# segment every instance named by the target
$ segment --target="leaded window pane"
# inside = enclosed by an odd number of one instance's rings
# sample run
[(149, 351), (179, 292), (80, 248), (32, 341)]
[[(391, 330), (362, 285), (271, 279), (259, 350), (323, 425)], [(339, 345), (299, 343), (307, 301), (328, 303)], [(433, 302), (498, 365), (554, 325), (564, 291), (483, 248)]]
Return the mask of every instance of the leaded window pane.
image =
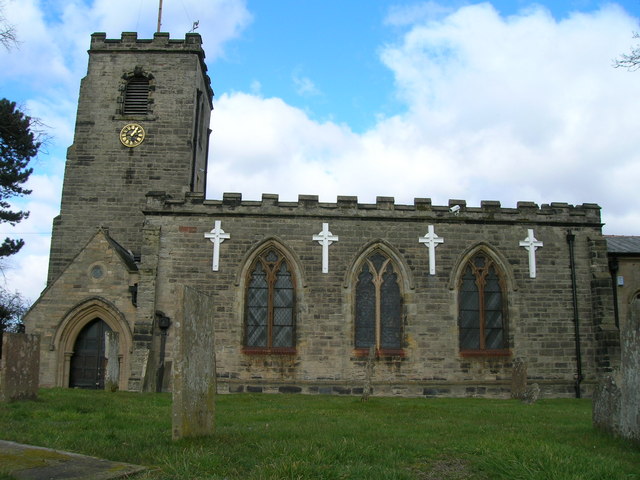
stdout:
[(402, 312), (402, 301), (400, 292), (400, 288), (397, 281), (397, 276), (393, 271), (392, 265), (389, 263), (383, 276), (383, 281), (380, 292), (381, 320), (381, 343), (382, 348), (398, 349), (401, 348), (401, 330), (402, 324), (401, 320)]
[(293, 325), (293, 312), (291, 308), (285, 307), (287, 308), (274, 308), (273, 323), (275, 325)]
[(402, 349), (402, 297), (398, 277), (389, 258), (380, 252), (376, 251), (366, 259), (359, 274), (356, 286), (355, 331), (355, 348), (368, 348), (372, 346), (384, 349)]
[(485, 329), (485, 349), (500, 349), (504, 348), (503, 335), (503, 331), (500, 327), (499, 329)]
[(278, 256), (275, 251), (271, 250), (266, 256), (265, 258), (267, 262), (272, 263), (273, 263), (277, 262), (278, 258)]
[(278, 348), (293, 347), (293, 330), (292, 326), (274, 326), (273, 331), (273, 339), (272, 346)]
[(254, 347), (267, 347), (267, 327), (258, 325), (247, 325), (247, 346)]
[(367, 348), (375, 344), (375, 287), (372, 281), (374, 277), (369, 270), (369, 266), (365, 263), (359, 276), (356, 288), (356, 314), (355, 337), (355, 344), (357, 348)]
[(476, 255), (468, 264), (460, 281), (459, 300), (459, 326), (460, 346), (461, 350), (492, 349), (501, 349), (506, 348), (503, 293), (498, 273), (492, 261), (483, 255)]
[(245, 315), (246, 341), (246, 346), (271, 348), (294, 347), (295, 325), (294, 310), (295, 296), (292, 276), (282, 255), (274, 249), (270, 249), (258, 258), (248, 283), (246, 294), (246, 311)]

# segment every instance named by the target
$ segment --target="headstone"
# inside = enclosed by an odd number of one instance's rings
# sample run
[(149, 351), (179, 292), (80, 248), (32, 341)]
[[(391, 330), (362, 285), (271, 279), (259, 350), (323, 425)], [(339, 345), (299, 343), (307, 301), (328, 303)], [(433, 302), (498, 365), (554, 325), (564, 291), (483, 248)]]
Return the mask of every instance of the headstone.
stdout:
[(621, 380), (622, 384), (620, 420), (621, 424), (621, 433), (623, 437), (635, 440), (640, 440), (640, 300), (636, 299), (631, 305), (629, 318), (621, 334)]
[(172, 419), (172, 436), (174, 440), (186, 437), (194, 437), (207, 435), (213, 433), (214, 427), (216, 384), (216, 373), (213, 314), (215, 307), (212, 298), (187, 287), (179, 287), (176, 301), (177, 311), (172, 326), (175, 336)]
[(527, 388), (527, 365), (525, 361), (521, 358), (516, 358), (513, 362), (512, 368), (511, 391), (511, 398), (518, 399), (523, 399), (524, 394)]
[(629, 319), (621, 332), (621, 361), (619, 370), (606, 376), (600, 383), (594, 392), (592, 417), (594, 426), (624, 438), (640, 442), (640, 301), (636, 300), (631, 304)]
[(361, 401), (368, 401), (369, 397), (372, 392), (372, 380), (374, 367), (375, 351), (375, 346), (371, 345), (369, 349), (368, 354), (367, 361), (365, 369), (365, 379), (363, 387), (363, 392), (361, 397)]
[(105, 331), (105, 353), (106, 361), (104, 386), (105, 384), (105, 390), (114, 392), (118, 390), (119, 386), (120, 367), (119, 354), (119, 344), (117, 332), (111, 331)]
[(40, 337), (36, 335), (20, 333), (9, 333), (5, 332), (2, 337), (2, 356), (0, 360), (0, 402), (4, 402), (37, 398), (37, 394), (39, 382), (39, 369)]
[(620, 423), (620, 394), (619, 381), (614, 374), (609, 374), (598, 384), (594, 392), (592, 402), (592, 419), (594, 426), (610, 433), (614, 434), (618, 433), (618, 427)]
[(522, 402), (527, 404), (531, 404), (535, 403), (538, 399), (540, 394), (540, 389), (539, 384), (535, 383), (528, 387), (525, 391), (522, 396)]

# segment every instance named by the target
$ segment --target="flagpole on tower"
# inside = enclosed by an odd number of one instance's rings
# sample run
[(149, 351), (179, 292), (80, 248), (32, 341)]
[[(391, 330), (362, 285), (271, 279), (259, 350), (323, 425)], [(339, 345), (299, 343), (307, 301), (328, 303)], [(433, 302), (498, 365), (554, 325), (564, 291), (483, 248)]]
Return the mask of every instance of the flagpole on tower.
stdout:
[(162, 11), (162, 0), (159, 0), (158, 18), (157, 23), (157, 32), (159, 33), (161, 29)]

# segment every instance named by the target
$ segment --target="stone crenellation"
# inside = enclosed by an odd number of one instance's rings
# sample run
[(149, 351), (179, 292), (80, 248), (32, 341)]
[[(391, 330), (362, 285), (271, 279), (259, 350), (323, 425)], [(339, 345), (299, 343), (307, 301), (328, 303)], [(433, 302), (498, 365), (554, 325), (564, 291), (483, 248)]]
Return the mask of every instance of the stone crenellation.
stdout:
[(200, 35), (196, 33), (187, 33), (184, 39), (171, 39), (169, 33), (165, 32), (158, 32), (154, 34), (153, 39), (139, 39), (136, 32), (123, 32), (120, 39), (107, 39), (105, 32), (96, 32), (91, 35), (91, 50), (106, 48), (113, 50), (120, 49), (129, 51), (133, 48), (142, 49), (153, 49), (159, 47), (165, 52), (167, 48), (196, 48), (204, 52), (201, 48), (202, 43), (202, 39)]
[[(339, 217), (356, 214), (361, 217), (369, 215), (378, 218), (387, 212), (395, 218), (404, 215), (411, 219), (426, 215), (430, 218), (464, 222), (482, 221), (528, 223), (528, 222), (561, 224), (565, 223), (569, 226), (577, 222), (581, 225), (601, 226), (600, 206), (593, 203), (585, 203), (576, 206), (562, 202), (555, 202), (539, 205), (533, 202), (524, 201), (518, 202), (516, 208), (502, 207), (501, 202), (482, 200), (480, 207), (468, 206), (466, 200), (450, 199), (447, 205), (433, 205), (431, 198), (415, 198), (412, 205), (395, 203), (395, 197), (381, 196), (376, 197), (376, 203), (359, 203), (357, 196), (337, 196), (337, 202), (320, 202), (317, 195), (298, 195), (298, 201), (279, 201), (279, 194), (263, 194), (261, 200), (243, 200), (241, 193), (224, 193), (222, 200), (206, 199), (203, 194), (187, 193), (184, 199), (172, 199), (166, 192), (157, 191), (147, 193), (146, 213), (173, 211), (177, 214), (180, 209), (188, 209), (201, 214), (206, 210), (223, 215), (227, 213), (258, 213), (262, 216), (277, 215), (294, 215)], [(456, 212), (451, 210), (456, 206), (460, 207)]]

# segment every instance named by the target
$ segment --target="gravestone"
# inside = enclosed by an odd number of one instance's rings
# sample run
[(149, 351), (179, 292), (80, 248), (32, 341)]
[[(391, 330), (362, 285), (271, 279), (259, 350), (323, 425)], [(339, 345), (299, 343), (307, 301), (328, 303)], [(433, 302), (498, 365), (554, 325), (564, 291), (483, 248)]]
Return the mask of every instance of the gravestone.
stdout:
[(369, 349), (368, 354), (367, 360), (365, 368), (365, 378), (363, 388), (363, 392), (361, 397), (361, 401), (368, 401), (369, 397), (372, 392), (372, 380), (374, 368), (375, 350), (375, 346), (371, 345)]
[(39, 382), (39, 365), (40, 339), (39, 335), (35, 335), (20, 333), (9, 333), (5, 332), (2, 337), (2, 356), (0, 360), (0, 401), (4, 402), (27, 399), (36, 399)]
[(640, 440), (640, 300), (636, 299), (630, 306), (630, 316), (625, 327), (621, 333), (621, 380), (622, 384), (620, 420), (622, 436), (629, 439)]
[(214, 418), (215, 414), (216, 372), (214, 336), (214, 304), (211, 297), (200, 293), (189, 287), (179, 287), (176, 300), (177, 310), (173, 323), (175, 337), (172, 420), (172, 436), (174, 440), (186, 437), (194, 437), (207, 435), (213, 433), (215, 427)]
[(540, 388), (538, 384), (534, 383), (524, 391), (521, 398), (522, 402), (527, 404), (531, 404), (535, 403), (538, 399), (540, 395)]
[(640, 301), (636, 299), (631, 305), (629, 319), (621, 333), (621, 356), (620, 369), (604, 378), (594, 392), (593, 405), (593, 425), (614, 434), (631, 440), (640, 441)]
[(120, 367), (118, 333), (113, 331), (105, 331), (105, 353), (106, 361), (104, 386), (105, 384), (105, 390), (114, 392), (118, 390), (119, 386)]
[(517, 358), (513, 360), (511, 386), (511, 398), (516, 399), (523, 399), (525, 393), (527, 389), (527, 363), (521, 358)]

